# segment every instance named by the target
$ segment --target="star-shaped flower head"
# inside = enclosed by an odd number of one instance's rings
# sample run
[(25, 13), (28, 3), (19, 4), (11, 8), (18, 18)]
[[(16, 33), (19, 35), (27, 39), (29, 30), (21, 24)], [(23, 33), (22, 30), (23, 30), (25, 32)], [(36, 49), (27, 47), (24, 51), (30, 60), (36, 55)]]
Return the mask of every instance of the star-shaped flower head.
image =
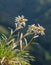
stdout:
[(44, 30), (45, 32), (45, 28), (41, 26), (40, 25), (39, 23), (37, 29), (37, 34), (45, 35)]
[(27, 32), (32, 33), (33, 31), (33, 34), (36, 30), (36, 28), (35, 24), (31, 24), (33, 25), (29, 25)]
[(17, 25), (24, 26), (26, 25), (26, 21), (28, 21), (28, 19), (26, 19), (23, 15), (21, 16), (15, 17), (15, 23), (16, 21)]

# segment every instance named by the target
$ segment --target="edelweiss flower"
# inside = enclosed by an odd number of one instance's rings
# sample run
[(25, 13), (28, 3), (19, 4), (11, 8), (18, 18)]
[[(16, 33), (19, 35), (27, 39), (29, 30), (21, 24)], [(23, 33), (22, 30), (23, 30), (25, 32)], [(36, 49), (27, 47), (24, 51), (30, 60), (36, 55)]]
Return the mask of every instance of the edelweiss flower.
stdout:
[(36, 29), (35, 23), (34, 25), (30, 25), (32, 26), (30, 27), (32, 31)]
[(31, 25), (30, 24), (27, 32), (31, 33), (36, 31), (37, 26), (36, 28), (35, 24)]
[(22, 26), (22, 25), (25, 26), (25, 22), (29, 20), (25, 19), (23, 15), (21, 16), (15, 17), (15, 21), (17, 24), (15, 25), (19, 25), (18, 24)]
[(39, 34), (44, 35), (45, 34), (44, 31), (46, 29), (38, 24), (37, 30), (37, 34)]

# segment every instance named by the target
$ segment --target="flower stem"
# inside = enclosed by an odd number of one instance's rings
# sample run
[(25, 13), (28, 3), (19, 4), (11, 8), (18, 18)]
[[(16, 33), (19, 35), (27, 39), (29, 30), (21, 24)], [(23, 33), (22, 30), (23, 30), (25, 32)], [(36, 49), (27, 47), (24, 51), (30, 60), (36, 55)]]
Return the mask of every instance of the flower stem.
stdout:
[(27, 45), (28, 46), (25, 46), (23, 50), (26, 50), (33, 41), (34, 40), (34, 36)]

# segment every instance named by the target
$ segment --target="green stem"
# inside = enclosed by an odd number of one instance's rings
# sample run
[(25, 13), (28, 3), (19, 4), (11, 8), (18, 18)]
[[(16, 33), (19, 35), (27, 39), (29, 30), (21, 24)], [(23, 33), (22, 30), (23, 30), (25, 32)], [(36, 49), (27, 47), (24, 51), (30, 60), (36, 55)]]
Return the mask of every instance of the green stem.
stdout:
[(32, 33), (27, 33), (22, 37), (24, 38), (28, 36), (34, 34)]
[(26, 45), (23, 50), (26, 50), (33, 41), (34, 39), (33, 37), (28, 44), (27, 43), (27, 47)]

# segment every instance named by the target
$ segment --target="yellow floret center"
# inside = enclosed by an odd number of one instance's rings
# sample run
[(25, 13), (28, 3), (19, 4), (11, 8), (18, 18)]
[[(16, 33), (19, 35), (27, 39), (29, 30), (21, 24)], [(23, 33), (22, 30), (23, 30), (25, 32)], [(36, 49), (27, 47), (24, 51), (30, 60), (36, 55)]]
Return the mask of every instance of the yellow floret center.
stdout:
[(19, 21), (20, 23), (24, 22), (24, 18), (20, 18)]
[(33, 24), (31, 27), (32, 31), (33, 30), (36, 28)]
[(36, 30), (40, 31), (44, 30), (40, 27)]

